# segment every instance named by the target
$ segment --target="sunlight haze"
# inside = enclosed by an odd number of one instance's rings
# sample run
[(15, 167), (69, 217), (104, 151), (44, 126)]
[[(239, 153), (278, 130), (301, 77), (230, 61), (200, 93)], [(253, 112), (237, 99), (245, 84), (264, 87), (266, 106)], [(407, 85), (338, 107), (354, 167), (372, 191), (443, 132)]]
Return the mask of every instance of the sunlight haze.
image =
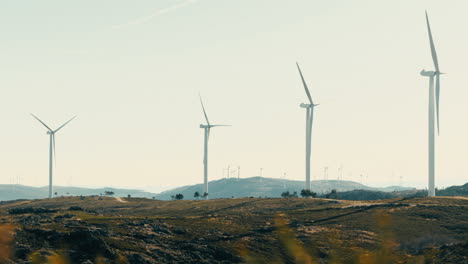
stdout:
[(198, 126), (205, 121), (197, 93), (202, 95), (210, 123), (229, 124), (233, 127), (216, 127), (211, 130), (209, 180), (222, 179), (224, 168), (241, 166), (240, 178), (258, 176), (262, 167), (264, 177), (304, 180), (305, 111), (299, 105), (308, 101), (295, 64), (299, 63), (317, 106), (312, 131), (311, 180), (323, 179), (324, 167), (328, 167), (328, 179), (337, 179), (339, 166), (343, 166), (343, 179), (374, 186), (398, 185), (427, 188), (427, 121), (428, 79), (419, 75), (421, 69), (432, 70), (433, 66), (429, 46), (424, 11), (428, 12), (442, 72), (447, 73), (441, 76), (440, 136), (436, 136), (436, 187), (465, 184), (468, 178), (467, 156), (468, 142), (467, 75), (465, 70), (468, 59), (467, 1), (402, 1), (224, 0), (61, 1), (57, 0), (30, 1), (3, 1), (0, 10), (0, 63), (1, 77), (0, 117), (2, 121), (0, 183), (44, 186), (48, 184), (48, 138), (45, 128), (31, 117), (32, 112), (54, 129), (76, 115), (75, 119), (56, 135), (57, 150), (54, 185), (108, 186), (157, 190), (203, 182), (203, 130)]

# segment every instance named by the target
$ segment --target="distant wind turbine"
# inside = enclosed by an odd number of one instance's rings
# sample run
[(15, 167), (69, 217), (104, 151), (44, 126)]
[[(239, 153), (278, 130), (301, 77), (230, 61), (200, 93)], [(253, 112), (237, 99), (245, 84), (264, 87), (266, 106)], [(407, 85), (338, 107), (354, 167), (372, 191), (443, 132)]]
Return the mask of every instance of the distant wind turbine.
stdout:
[(199, 95), (201, 104), (205, 119), (207, 124), (205, 126), (204, 124), (200, 124), (200, 128), (204, 128), (204, 157), (203, 161), (204, 165), (204, 195), (205, 199), (208, 199), (208, 142), (210, 133), (210, 129), (213, 127), (222, 126), (230, 126), (228, 125), (214, 125), (210, 124), (207, 114), (202, 101), (201, 95)]
[[(428, 120), (428, 188), (428, 196), (435, 196), (435, 113), (437, 116), (437, 132), (439, 135), (439, 107), (440, 85), (440, 76), (441, 72), (439, 70), (438, 60), (432, 35), (427, 12), (426, 13), (426, 19), (427, 27), (432, 58), (434, 63), (435, 71), (425, 71), (424, 69), (419, 73), (423, 76), (429, 77), (429, 89)], [(435, 91), (434, 89), (434, 76), (436, 80)]]
[(306, 93), (309, 100), (309, 104), (301, 103), (299, 107), (306, 108), (306, 173), (305, 190), (310, 190), (311, 186), (310, 179), (310, 170), (311, 148), (311, 137), (312, 131), (313, 115), (315, 106), (318, 106), (318, 104), (314, 104), (307, 85), (304, 78), (298, 63), (296, 63), (302, 82)]
[(76, 116), (72, 118), (62, 125), (55, 130), (53, 130), (37, 117), (35, 115), (31, 114), (31, 115), (43, 125), (48, 129), (47, 134), (48, 134), (50, 138), (49, 157), (49, 198), (52, 198), (53, 188), (53, 161), (55, 158), (56, 153), (55, 150), (55, 133), (56, 133), (66, 125), (74, 119), (76, 118)]

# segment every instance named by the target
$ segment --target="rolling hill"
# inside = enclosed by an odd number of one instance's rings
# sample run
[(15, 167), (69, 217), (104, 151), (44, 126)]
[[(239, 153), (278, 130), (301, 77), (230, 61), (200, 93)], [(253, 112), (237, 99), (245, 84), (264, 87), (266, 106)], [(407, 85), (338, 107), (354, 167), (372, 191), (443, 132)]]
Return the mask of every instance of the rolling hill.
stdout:
[[(237, 179), (233, 178), (216, 180), (209, 183), (209, 196), (213, 199), (220, 198), (243, 197), (280, 197), (282, 192), (287, 191), (299, 193), (303, 188), (304, 182), (291, 180), (259, 177)], [(320, 194), (329, 192), (333, 189), (342, 192), (356, 190), (364, 190), (388, 192), (409, 190), (414, 188), (395, 186), (380, 188), (369, 187), (352, 181), (330, 180), (319, 180), (317, 181), (312, 181), (312, 191)], [(196, 184), (177, 188), (162, 192), (156, 195), (156, 199), (165, 200), (171, 199), (171, 195), (180, 193), (184, 195), (185, 199), (192, 199), (195, 192), (203, 193), (203, 184)]]
[(446, 189), (437, 190), (436, 193), (439, 196), (468, 196), (468, 183), (465, 184), (460, 186), (453, 186), (445, 188)]
[[(210, 198), (214, 199), (219, 198), (244, 197), (279, 197), (283, 191), (298, 192), (303, 188), (303, 181), (299, 181), (259, 177), (248, 178), (234, 179), (235, 178), (215, 180), (209, 183)], [(121, 197), (126, 197), (129, 195), (132, 197), (153, 198), (161, 200), (170, 200), (171, 196), (179, 193), (183, 194), (185, 199), (192, 199), (195, 192), (203, 193), (203, 184), (192, 185), (175, 188), (158, 194), (134, 189), (123, 189), (106, 187), (97, 189), (76, 187), (70, 187), (58, 186), (54, 187), (54, 192), (58, 192), (56, 196), (83, 196), (98, 195), (102, 194), (106, 191), (110, 191), (114, 192), (114, 196)], [(371, 187), (358, 183), (350, 181), (328, 180), (319, 180), (317, 181), (312, 181), (312, 191), (319, 194), (323, 194), (335, 189), (340, 192), (360, 190), (387, 192), (414, 190), (412, 188), (397, 186), (393, 186), (382, 188)], [(0, 201), (4, 201), (20, 199), (40, 199), (48, 197), (48, 187), (35, 187), (20, 185), (5, 185), (0, 185)]]

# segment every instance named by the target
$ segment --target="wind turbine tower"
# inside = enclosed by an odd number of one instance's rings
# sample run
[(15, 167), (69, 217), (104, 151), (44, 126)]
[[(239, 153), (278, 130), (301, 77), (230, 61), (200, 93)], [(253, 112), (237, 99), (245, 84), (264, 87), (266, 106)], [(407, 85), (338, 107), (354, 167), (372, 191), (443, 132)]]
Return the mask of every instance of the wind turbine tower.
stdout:
[(323, 179), (326, 180), (328, 180), (328, 166), (325, 166), (324, 169)]
[[(426, 71), (423, 69), (420, 73), (422, 76), (429, 77), (429, 93), (428, 116), (428, 196), (435, 196), (435, 115), (437, 118), (437, 132), (439, 135), (439, 107), (440, 85), (440, 74), (442, 74), (439, 69), (438, 59), (432, 35), (427, 12), (426, 13), (426, 20), (430, 46), (432, 59), (433, 61), (435, 70), (431, 71)], [(434, 85), (434, 77), (435, 79), (435, 88)]]
[(338, 180), (342, 180), (343, 165), (340, 165), (339, 169), (338, 167), (338, 174), (339, 172), (338, 176)]
[[(203, 161), (204, 167), (204, 195), (205, 199), (208, 199), (208, 144), (210, 132), (211, 127), (224, 126), (230, 126), (228, 125), (214, 125), (210, 124), (206, 111), (204, 107), (202, 99), (200, 94), (200, 101), (204, 115), (206, 122), (206, 124), (200, 124), (200, 128), (204, 129), (204, 157)], [(228, 174), (229, 176), (229, 172), (228, 170)]]
[(311, 148), (311, 140), (312, 128), (314, 109), (319, 104), (314, 104), (307, 85), (304, 78), (298, 63), (296, 63), (306, 94), (308, 98), (309, 102), (308, 104), (301, 103), (299, 107), (307, 109), (306, 110), (306, 149), (305, 153), (306, 173), (305, 190), (310, 190), (311, 186), (310, 173)]
[(52, 198), (53, 190), (53, 162), (55, 158), (56, 154), (55, 147), (55, 134), (66, 125), (74, 119), (76, 118), (76, 116), (72, 118), (65, 123), (61, 126), (54, 130), (53, 130), (37, 117), (35, 115), (31, 114), (34, 118), (40, 122), (43, 126), (47, 128), (47, 135), (48, 133), (50, 139), (49, 154), (49, 198)]

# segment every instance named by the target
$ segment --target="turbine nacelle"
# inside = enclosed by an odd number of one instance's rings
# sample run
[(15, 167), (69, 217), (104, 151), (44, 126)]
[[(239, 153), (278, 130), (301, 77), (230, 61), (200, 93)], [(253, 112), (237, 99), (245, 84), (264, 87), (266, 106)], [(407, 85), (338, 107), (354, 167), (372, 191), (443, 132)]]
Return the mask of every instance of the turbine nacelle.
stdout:
[(430, 77), (434, 76), (439, 72), (435, 71), (427, 71), (423, 69), (420, 73), (420, 75)]
[(319, 105), (320, 104), (309, 104), (301, 103), (300, 106), (302, 108), (312, 108)]
[(232, 126), (230, 125), (208, 125), (200, 124), (200, 128), (209, 128), (223, 126)]

